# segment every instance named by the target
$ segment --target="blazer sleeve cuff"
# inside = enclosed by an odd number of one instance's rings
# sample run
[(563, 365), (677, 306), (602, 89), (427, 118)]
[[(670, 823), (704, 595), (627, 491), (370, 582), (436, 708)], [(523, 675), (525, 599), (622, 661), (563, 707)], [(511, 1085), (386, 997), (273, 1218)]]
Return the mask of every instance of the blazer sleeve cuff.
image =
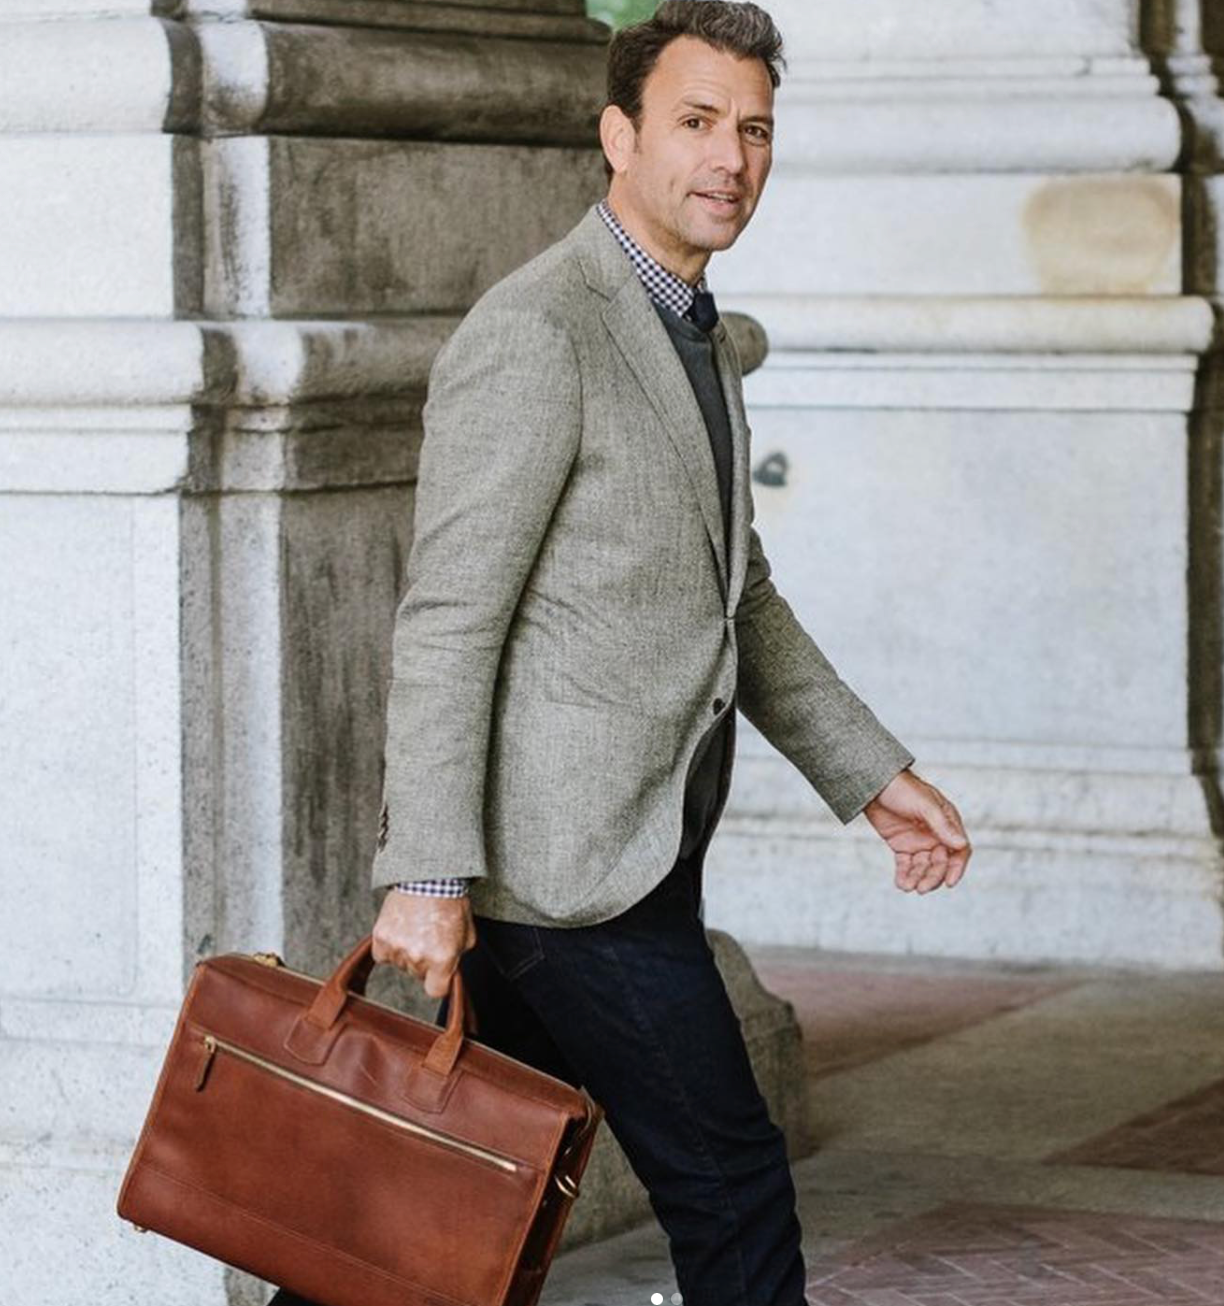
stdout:
[(870, 766), (839, 783), (833, 791), (822, 793), (823, 798), (844, 826), (862, 812), (866, 805), (882, 791), (896, 775), (914, 763), (916, 757), (897, 740), (882, 745), (880, 751)]

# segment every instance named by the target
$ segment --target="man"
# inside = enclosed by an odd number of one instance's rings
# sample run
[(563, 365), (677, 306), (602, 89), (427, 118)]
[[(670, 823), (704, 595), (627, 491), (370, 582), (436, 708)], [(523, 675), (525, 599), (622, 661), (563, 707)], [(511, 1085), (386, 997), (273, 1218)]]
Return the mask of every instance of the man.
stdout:
[(651, 20), (621, 32), (610, 45), (608, 104), (599, 121), (610, 189), (565, 238), (485, 293), (438, 356), (431, 374), (405, 598), (397, 612), (386, 746), (385, 802), (372, 883), (391, 886), (374, 925), (374, 957), (418, 976), (437, 998), (461, 964), (484, 1042), (589, 1089), (643, 1182), (668, 1237), (679, 1288), (689, 1306), (800, 1306), (805, 1269), (783, 1136), (769, 1117), (699, 918), (701, 865), (730, 784), (736, 706), (801, 770), (844, 824), (862, 811), (894, 852), (897, 887), (922, 893), (960, 881), (971, 851), (955, 807), (909, 768), (914, 759), (838, 676), (777, 592), (751, 518), (750, 463), (738, 357), (704, 282), (710, 254), (731, 246), (752, 216), (770, 170), (780, 37), (768, 15), (754, 4), (668, 0)]

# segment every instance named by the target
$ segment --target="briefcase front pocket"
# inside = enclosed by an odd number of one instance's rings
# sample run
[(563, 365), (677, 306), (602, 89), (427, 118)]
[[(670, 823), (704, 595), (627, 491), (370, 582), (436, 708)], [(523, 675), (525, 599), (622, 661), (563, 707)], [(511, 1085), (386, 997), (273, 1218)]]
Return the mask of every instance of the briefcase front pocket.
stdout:
[(516, 1173), (530, 1167), (524, 1162), (413, 1121), (322, 1083), (317, 1082), (248, 1050), (206, 1032), (200, 1034), (201, 1062), (195, 1085), (197, 1093), (206, 1087), (209, 1073), (217, 1053), (234, 1057), (269, 1074), (361, 1113), (410, 1135), (493, 1166), (505, 1173)]

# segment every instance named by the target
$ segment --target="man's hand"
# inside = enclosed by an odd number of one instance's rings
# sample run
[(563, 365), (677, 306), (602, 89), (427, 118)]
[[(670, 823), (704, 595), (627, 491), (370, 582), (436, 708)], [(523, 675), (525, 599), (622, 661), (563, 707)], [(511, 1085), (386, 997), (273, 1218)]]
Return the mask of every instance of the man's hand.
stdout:
[(942, 885), (950, 888), (956, 885), (963, 875), (972, 851), (957, 809), (937, 789), (906, 768), (864, 807), (863, 813), (895, 854), (895, 886), (907, 892), (914, 890), (925, 893)]
[(372, 931), (372, 954), (375, 962), (392, 964), (423, 981), (425, 991), (430, 997), (441, 998), (447, 994), (451, 978), (463, 952), (475, 946), (477, 939), (470, 901), (467, 897), (451, 898), (405, 893), (392, 889), (386, 895)]

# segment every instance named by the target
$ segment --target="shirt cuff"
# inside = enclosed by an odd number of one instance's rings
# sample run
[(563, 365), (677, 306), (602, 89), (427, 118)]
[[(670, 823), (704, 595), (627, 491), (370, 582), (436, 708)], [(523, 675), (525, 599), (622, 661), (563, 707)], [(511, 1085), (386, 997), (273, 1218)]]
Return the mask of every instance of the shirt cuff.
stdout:
[(405, 882), (397, 882), (391, 886), (401, 892), (418, 895), (457, 898), (468, 896), (468, 878), (460, 877), (447, 877)]

